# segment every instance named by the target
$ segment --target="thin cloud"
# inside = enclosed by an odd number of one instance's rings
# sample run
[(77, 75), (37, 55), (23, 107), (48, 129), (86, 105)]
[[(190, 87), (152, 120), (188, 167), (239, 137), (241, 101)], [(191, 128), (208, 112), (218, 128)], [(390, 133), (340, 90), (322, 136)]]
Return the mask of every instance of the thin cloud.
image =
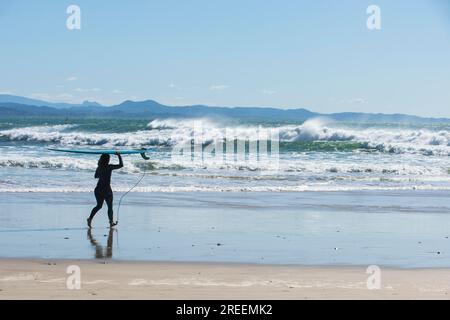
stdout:
[(55, 95), (53, 95), (46, 93), (33, 93), (31, 96), (36, 99), (55, 102), (62, 101), (66, 102), (68, 101), (72, 101), (74, 97), (74, 96), (68, 93), (63, 93)]
[(47, 93), (33, 93), (31, 96), (34, 98), (38, 99), (47, 100), (51, 100), (51, 96)]
[(93, 92), (100, 92), (103, 90), (99, 88), (86, 89), (82, 88), (77, 88), (75, 89), (74, 90), (74, 91), (82, 93)]
[(74, 98), (74, 96), (70, 94), (66, 93), (61, 93), (63, 94), (60, 94), (56, 97), (63, 100), (70, 100)]
[(340, 101), (343, 103), (354, 104), (366, 104), (367, 102), (367, 100), (363, 98), (352, 98), (350, 99)]
[(230, 87), (227, 85), (213, 85), (208, 88), (212, 91), (219, 91), (228, 89)]
[(276, 91), (272, 90), (265, 89), (261, 91), (262, 94), (269, 95), (273, 95), (277, 93)]
[(329, 102), (343, 104), (366, 104), (369, 102), (364, 98), (360, 97), (344, 99), (337, 99), (333, 97), (328, 98), (328, 100)]
[(71, 82), (78, 80), (78, 78), (74, 76), (72, 76), (67, 78), (66, 77), (66, 81)]

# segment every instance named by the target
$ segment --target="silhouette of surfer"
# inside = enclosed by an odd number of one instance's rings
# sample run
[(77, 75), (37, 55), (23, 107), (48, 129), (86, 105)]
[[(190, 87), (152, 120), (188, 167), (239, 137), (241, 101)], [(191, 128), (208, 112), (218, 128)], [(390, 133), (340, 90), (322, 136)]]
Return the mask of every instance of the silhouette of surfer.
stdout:
[(111, 179), (112, 171), (123, 168), (123, 163), (121, 155), (118, 153), (115, 154), (118, 156), (119, 161), (119, 165), (110, 165), (110, 156), (107, 154), (102, 154), (99, 160), (97, 169), (95, 173), (95, 178), (98, 179), (97, 187), (95, 189), (95, 196), (97, 203), (96, 207), (93, 208), (90, 216), (87, 220), (88, 227), (92, 229), (92, 221), (97, 212), (103, 207), (103, 203), (106, 202), (108, 209), (108, 216), (111, 229), (117, 225), (113, 220), (113, 192), (111, 188)]

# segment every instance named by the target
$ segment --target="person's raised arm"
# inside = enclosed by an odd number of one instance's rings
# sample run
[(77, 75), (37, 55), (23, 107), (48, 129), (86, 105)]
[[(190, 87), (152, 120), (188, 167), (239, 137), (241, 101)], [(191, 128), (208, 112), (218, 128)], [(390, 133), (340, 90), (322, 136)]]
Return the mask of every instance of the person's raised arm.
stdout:
[(117, 155), (119, 160), (119, 164), (117, 165), (110, 165), (110, 168), (113, 170), (119, 169), (123, 168), (124, 164), (123, 166), (123, 161), (121, 156), (119, 152), (117, 152), (116, 155)]

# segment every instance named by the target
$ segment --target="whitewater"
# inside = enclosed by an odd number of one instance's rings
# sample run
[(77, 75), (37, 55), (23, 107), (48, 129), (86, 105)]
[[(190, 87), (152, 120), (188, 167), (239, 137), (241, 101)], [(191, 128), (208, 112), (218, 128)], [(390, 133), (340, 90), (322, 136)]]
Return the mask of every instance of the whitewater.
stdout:
[[(148, 176), (135, 191), (142, 192), (281, 192), (383, 190), (450, 190), (450, 125), (359, 124), (337, 123), (321, 118), (299, 123), (222, 122), (210, 119), (179, 119), (125, 120), (98, 123), (94, 120), (75, 120), (71, 122), (51, 119), (42, 123), (22, 121), (18, 125), (11, 121), (0, 122), (0, 192), (91, 192), (95, 184), (93, 176), (97, 160), (95, 156), (59, 154), (47, 150), (47, 148), (148, 148), (151, 161), (146, 162), (138, 157), (125, 156), (125, 168), (113, 178), (113, 186), (116, 191), (125, 191), (146, 171)], [(216, 157), (205, 157), (200, 161), (174, 158), (172, 152), (177, 146), (189, 144), (195, 134), (195, 123), (201, 123), (205, 147), (223, 139), (225, 132), (232, 131), (236, 140), (257, 141), (260, 128), (279, 132), (279, 154), (276, 162), (271, 159), (258, 159), (250, 154), (244, 159), (224, 162)]]

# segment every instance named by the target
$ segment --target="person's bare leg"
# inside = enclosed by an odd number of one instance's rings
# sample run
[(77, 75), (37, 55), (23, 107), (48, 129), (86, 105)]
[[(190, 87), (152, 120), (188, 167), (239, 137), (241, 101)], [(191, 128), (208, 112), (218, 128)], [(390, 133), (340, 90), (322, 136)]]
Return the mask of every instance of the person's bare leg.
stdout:
[(118, 223), (113, 220), (114, 219), (113, 214), (113, 195), (112, 193), (106, 197), (105, 200), (107, 204), (108, 208), (108, 215), (110, 226), (110, 228), (116, 227)]
[(93, 208), (91, 212), (90, 216), (87, 220), (88, 227), (91, 228), (92, 228), (92, 221), (97, 212), (103, 207), (103, 204), (104, 200), (102, 196), (99, 193), (95, 192), (95, 195), (97, 203), (96, 207)]

